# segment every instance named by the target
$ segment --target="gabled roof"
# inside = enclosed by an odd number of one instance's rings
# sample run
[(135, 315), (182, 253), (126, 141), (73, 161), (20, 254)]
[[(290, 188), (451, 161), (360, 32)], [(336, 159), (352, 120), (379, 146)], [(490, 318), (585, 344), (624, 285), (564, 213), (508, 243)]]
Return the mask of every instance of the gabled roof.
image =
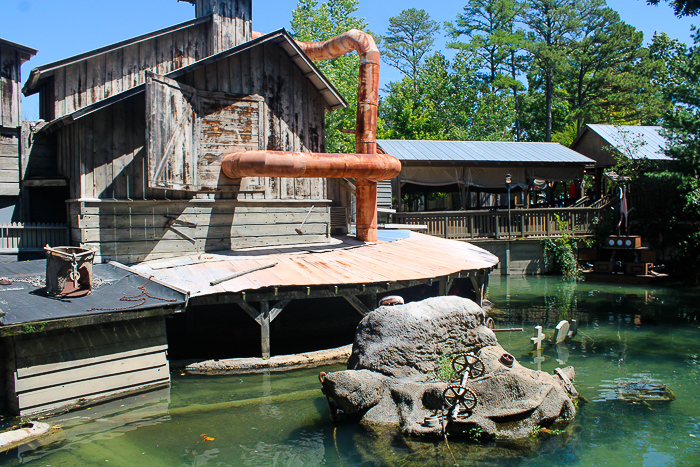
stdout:
[(33, 69), (30, 73), (30, 75), (22, 90), (23, 94), (27, 96), (34, 94), (39, 91), (38, 84), (40, 80), (52, 75), (58, 69), (100, 55), (150, 39), (194, 26), (211, 20), (212, 15), (207, 15), (145, 34), (70, 57), (46, 64)]
[(378, 145), (387, 153), (397, 158), (402, 162), (429, 162), (438, 164), (501, 165), (545, 164), (552, 165), (592, 165), (595, 161), (557, 143), (531, 142), (456, 141), (410, 140), (378, 140)]
[(29, 47), (13, 42), (0, 38), (0, 46), (11, 48), (17, 50), (22, 53), (21, 59), (22, 63), (27, 61), (39, 51)]
[(667, 139), (659, 133), (662, 127), (656, 126), (616, 125), (595, 124), (588, 124), (579, 134), (570, 147), (574, 148), (584, 135), (589, 131), (596, 133), (610, 145), (618, 150), (623, 155), (636, 159), (645, 158), (653, 160), (672, 160), (664, 152), (667, 147)]
[[(168, 73), (164, 76), (174, 79), (180, 77), (194, 70), (261, 45), (270, 42), (282, 48), (305, 76), (316, 88), (323, 97), (325, 101), (332, 110), (346, 107), (347, 103), (340, 94), (318, 69), (308, 57), (298, 46), (285, 29), (281, 29), (208, 57)], [(96, 111), (145, 91), (145, 84), (141, 84), (90, 105), (74, 112), (61, 117), (42, 127), (40, 131), (52, 131)]]

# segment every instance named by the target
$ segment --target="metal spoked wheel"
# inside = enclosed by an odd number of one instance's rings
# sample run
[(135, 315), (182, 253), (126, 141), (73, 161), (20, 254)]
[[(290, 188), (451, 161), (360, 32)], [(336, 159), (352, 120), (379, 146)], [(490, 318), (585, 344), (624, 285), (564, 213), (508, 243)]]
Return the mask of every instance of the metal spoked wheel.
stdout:
[(457, 355), (452, 361), (452, 369), (459, 375), (463, 375), (466, 371), (469, 378), (477, 378), (483, 375), (485, 371), (485, 368), (483, 362), (473, 354), (466, 353)]
[(444, 405), (448, 408), (452, 408), (461, 405), (465, 410), (471, 411), (474, 409), (477, 403), (477, 396), (470, 390), (461, 386), (448, 386), (443, 392), (443, 397)]

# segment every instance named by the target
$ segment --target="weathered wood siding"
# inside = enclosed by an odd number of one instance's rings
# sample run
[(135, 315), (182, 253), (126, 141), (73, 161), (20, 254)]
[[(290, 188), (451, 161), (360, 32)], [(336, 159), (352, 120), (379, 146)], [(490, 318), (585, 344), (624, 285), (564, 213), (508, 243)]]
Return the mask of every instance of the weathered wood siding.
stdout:
[[(198, 90), (251, 96), (255, 95), (263, 97), (261, 138), (262, 149), (289, 151), (325, 152), (325, 135), (324, 122), (325, 104), (323, 98), (313, 85), (299, 70), (280, 47), (269, 42), (260, 45), (193, 71), (177, 79), (185, 84)], [(326, 179), (306, 179), (262, 178), (242, 180), (242, 193), (247, 186), (251, 189), (238, 199), (326, 199)]]
[[(216, 195), (197, 194), (195, 190), (156, 189), (149, 186), (148, 179), (149, 167), (146, 155), (147, 113), (144, 92), (94, 112), (59, 130), (57, 136), (58, 172), (71, 180), (71, 198), (124, 199), (190, 199), (208, 197), (239, 199), (326, 200), (326, 180), (321, 178), (311, 179), (248, 178), (238, 181), (221, 180), (219, 170), (221, 153), (243, 148), (317, 152), (325, 152), (324, 135), (324, 101), (320, 94), (279, 47), (271, 43), (266, 43), (190, 72), (179, 80), (202, 95), (199, 118), (192, 121), (200, 126), (196, 131), (199, 138), (191, 143), (198, 145), (198, 167), (190, 169), (209, 179), (206, 191), (217, 191)], [(158, 144), (162, 155), (168, 140), (155, 129), (150, 144)], [(168, 100), (155, 107), (163, 116), (173, 109), (172, 102)], [(253, 111), (249, 104), (262, 98), (258, 107), (257, 129), (253, 128)], [(177, 147), (185, 147), (187, 143), (180, 140)]]
[(211, 28), (209, 36), (209, 44), (212, 55), (247, 41), (251, 39), (252, 0), (186, 0), (195, 5), (195, 14), (197, 18), (212, 14)]
[(20, 69), (22, 61), (21, 52), (13, 48), (0, 45), (0, 196), (15, 196), (19, 194), (20, 183), (19, 170), (20, 138), (20, 128), (22, 124), (21, 109), (21, 80)]
[(19, 161), (20, 145), (20, 131), (17, 129), (0, 129), (0, 196), (15, 196), (19, 194), (20, 190), (20, 165)]
[(378, 207), (387, 208), (392, 208), (392, 191), (391, 180), (385, 180), (383, 181), (379, 181), (377, 185), (377, 195)]
[[(47, 86), (41, 89), (42, 97), (53, 101), (53, 115), (40, 115), (44, 119), (49, 121), (80, 109), (145, 82), (145, 72), (150, 71), (160, 74), (165, 74), (212, 55), (208, 46), (210, 25), (205, 22), (167, 33), (96, 55), (56, 69), (53, 73), (52, 79), (47, 79)], [(41, 105), (41, 111), (45, 111), (48, 107)]]
[(81, 400), (89, 401), (169, 384), (169, 367), (167, 359), (167, 342), (164, 317), (159, 317), (78, 328), (70, 332), (35, 333), (6, 338), (7, 380), (11, 382), (8, 393), (8, 405), (16, 413), (23, 415), (52, 411), (77, 404)]
[(609, 143), (604, 139), (593, 131), (589, 129), (576, 143), (576, 145), (570, 148), (596, 161), (596, 167), (610, 167), (616, 165), (617, 162), (611, 152)]
[[(36, 122), (23, 121), (21, 131), (21, 152), (20, 175), (20, 180), (35, 179), (56, 179), (59, 175), (57, 164), (54, 135), (48, 135), (44, 133), (36, 131)], [(35, 128), (34, 132), (31, 128)]]
[(9, 128), (16, 128), (21, 126), (22, 117), (21, 114), (21, 76), (20, 71), (21, 63), (21, 52), (15, 49), (0, 45), (0, 127)]
[[(262, 246), (306, 243), (327, 241), (330, 227), (330, 210), (327, 203), (317, 201), (258, 201), (212, 200), (193, 200), (189, 201), (132, 201), (70, 202), (70, 215), (72, 243), (96, 248), (98, 257), (126, 263), (204, 252)], [(164, 228), (170, 218), (189, 223), (197, 223), (196, 227), (178, 223), (171, 226), (180, 233)], [(303, 235), (296, 233), (312, 206), (314, 206), (303, 228)]]
[(203, 192), (238, 191), (242, 182), (225, 177), (221, 172), (222, 155), (227, 152), (259, 149), (263, 144), (261, 131), (264, 106), (262, 97), (199, 90), (162, 76), (148, 74), (146, 87), (148, 176), (148, 186), (152, 188)]

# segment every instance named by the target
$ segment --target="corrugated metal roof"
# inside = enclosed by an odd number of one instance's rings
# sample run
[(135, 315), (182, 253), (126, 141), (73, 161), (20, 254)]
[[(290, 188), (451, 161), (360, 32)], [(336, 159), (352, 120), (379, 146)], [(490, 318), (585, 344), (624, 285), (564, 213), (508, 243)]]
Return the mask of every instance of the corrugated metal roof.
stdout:
[[(148, 261), (132, 267), (144, 274), (152, 275), (164, 282), (190, 292), (191, 296), (199, 296), (222, 293), (232, 293), (269, 287), (368, 284), (427, 279), (467, 271), (493, 268), (498, 262), (498, 258), (485, 250), (465, 242), (443, 239), (422, 234), (411, 232), (400, 236), (393, 235), (393, 241), (379, 241), (375, 243), (364, 243), (349, 237), (341, 243), (333, 245), (321, 245), (293, 248), (262, 249), (253, 251), (230, 251), (214, 254), (189, 255), (171, 259)], [(209, 282), (244, 271), (268, 264), (278, 262), (276, 266), (250, 273), (214, 286)]]
[(558, 143), (532, 142), (507, 142), (473, 141), (391, 140), (379, 140), (378, 145), (387, 153), (397, 158), (401, 161), (438, 161), (471, 162), (526, 163), (561, 163), (594, 164), (593, 160)]
[(597, 134), (623, 154), (634, 159), (645, 158), (656, 160), (671, 160), (664, 152), (667, 146), (667, 140), (658, 132), (663, 128), (659, 126), (608, 125), (600, 124), (589, 124), (586, 126)]

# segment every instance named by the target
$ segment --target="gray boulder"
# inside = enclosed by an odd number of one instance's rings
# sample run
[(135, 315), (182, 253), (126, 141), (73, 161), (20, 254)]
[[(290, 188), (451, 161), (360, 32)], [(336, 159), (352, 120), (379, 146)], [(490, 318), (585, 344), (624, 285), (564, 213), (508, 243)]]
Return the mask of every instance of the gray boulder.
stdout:
[(466, 351), (475, 351), (485, 346), (498, 344), (494, 333), (484, 325), (485, 313), (477, 304), (470, 300), (455, 296), (429, 298), (420, 302), (413, 302), (403, 305), (379, 307), (362, 319), (357, 328), (354, 341), (352, 354), (348, 362), (348, 368), (354, 370), (366, 369), (397, 378), (422, 376), (434, 370), (436, 362), (442, 353), (460, 348)]
[[(499, 345), (494, 333), (483, 325), (485, 317), (483, 310), (472, 301), (454, 296), (432, 298), (404, 305), (380, 307), (366, 316), (358, 326), (347, 370), (327, 374), (323, 383), (326, 394), (333, 399), (344, 413), (359, 416), (362, 423), (374, 425), (399, 425), (407, 435), (442, 435), (443, 430), (465, 431), (475, 427), (485, 434), (512, 439), (528, 437), (537, 426), (548, 426), (554, 422), (574, 418), (575, 407), (562, 379), (573, 380), (575, 373), (573, 367), (563, 369), (560, 376), (532, 370), (522, 366)], [(456, 351), (473, 353), (478, 357), (483, 371), (465, 380), (463, 386), (476, 397), (476, 405), (469, 409), (458, 405), (457, 410), (446, 406), (442, 393), (450, 386), (461, 386), (461, 378), (448, 382), (430, 380), (442, 355)], [(425, 424), (427, 417), (441, 416), (438, 425)]]

